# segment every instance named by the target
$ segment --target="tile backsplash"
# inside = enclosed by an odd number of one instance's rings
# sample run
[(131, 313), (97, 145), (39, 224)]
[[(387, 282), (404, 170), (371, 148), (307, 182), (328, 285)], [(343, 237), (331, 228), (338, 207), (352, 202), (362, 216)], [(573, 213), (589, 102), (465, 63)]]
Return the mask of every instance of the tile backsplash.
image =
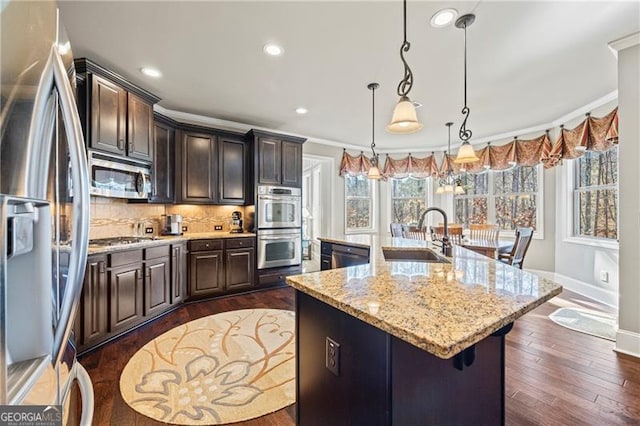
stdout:
[(236, 210), (242, 212), (244, 221), (244, 229), (248, 228), (248, 218), (245, 212), (252, 216), (253, 207), (235, 206), (180, 205), (146, 204), (129, 203), (125, 200), (91, 196), (91, 202), (90, 239), (104, 238), (119, 236), (130, 236), (134, 234), (134, 224), (144, 221), (145, 227), (153, 227), (154, 231), (153, 235), (161, 235), (162, 215), (169, 214), (181, 214), (183, 218), (183, 225), (188, 227), (187, 233), (212, 232), (215, 225), (221, 225), (224, 231), (229, 231), (231, 223), (231, 213)]

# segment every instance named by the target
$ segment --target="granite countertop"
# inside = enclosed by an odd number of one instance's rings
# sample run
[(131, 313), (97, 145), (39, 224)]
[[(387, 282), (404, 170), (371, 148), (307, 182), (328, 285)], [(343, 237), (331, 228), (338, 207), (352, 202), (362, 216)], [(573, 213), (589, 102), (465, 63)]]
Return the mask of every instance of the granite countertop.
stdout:
[(440, 248), (432, 246), (430, 242), (369, 235), (350, 235), (319, 239), (323, 241), (371, 248), (369, 264), (287, 277), (287, 283), (294, 288), (443, 359), (448, 359), (490, 335), (560, 293), (563, 289), (560, 285), (531, 273), (515, 268), (455, 245), (448, 263), (431, 263), (404, 261), (388, 261), (384, 259), (382, 248), (389, 250), (401, 250), (405, 249), (432, 250), (440, 255)]
[[(88, 254), (110, 253), (119, 251), (143, 248), (152, 247), (169, 243), (183, 242), (184, 241), (206, 239), (225, 239), (232, 238), (255, 237), (257, 234), (248, 232), (240, 233), (234, 233), (219, 231), (216, 232), (196, 233), (191, 233), (175, 236), (170, 235), (153, 237), (150, 239), (135, 243), (118, 244), (105, 246), (88, 244)], [(137, 237), (131, 237), (132, 239)]]

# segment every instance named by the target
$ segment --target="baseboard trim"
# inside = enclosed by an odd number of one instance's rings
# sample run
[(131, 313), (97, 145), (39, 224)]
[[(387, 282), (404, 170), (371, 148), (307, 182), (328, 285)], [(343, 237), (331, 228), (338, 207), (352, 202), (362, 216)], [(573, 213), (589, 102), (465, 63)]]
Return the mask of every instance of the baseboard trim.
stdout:
[(539, 270), (527, 270), (542, 277), (556, 282), (560, 284), (565, 288), (571, 291), (594, 300), (598, 302), (609, 306), (618, 309), (618, 298), (617, 294), (594, 286), (590, 284), (561, 274)]
[(640, 359), (640, 334), (633, 332), (625, 330), (618, 329), (616, 336), (616, 344), (614, 350), (617, 352), (636, 357)]

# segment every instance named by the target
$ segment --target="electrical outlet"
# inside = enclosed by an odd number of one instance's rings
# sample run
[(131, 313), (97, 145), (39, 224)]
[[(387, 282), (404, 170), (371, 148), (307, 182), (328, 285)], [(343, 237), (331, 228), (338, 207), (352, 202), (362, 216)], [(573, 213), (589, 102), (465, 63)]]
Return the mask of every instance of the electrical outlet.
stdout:
[(219, 231), (221, 231), (223, 228), (223, 226), (221, 225), (214, 225), (214, 230)]
[(605, 270), (601, 270), (600, 273), (600, 280), (603, 282), (607, 283), (609, 280), (609, 275), (607, 271)]
[(145, 229), (145, 233), (148, 234), (153, 234), (154, 230), (153, 227), (146, 227)]
[(182, 232), (187, 232), (188, 228), (187, 226), (182, 226)]
[(336, 376), (340, 376), (340, 344), (339, 344), (330, 338), (326, 336), (326, 368), (330, 371)]

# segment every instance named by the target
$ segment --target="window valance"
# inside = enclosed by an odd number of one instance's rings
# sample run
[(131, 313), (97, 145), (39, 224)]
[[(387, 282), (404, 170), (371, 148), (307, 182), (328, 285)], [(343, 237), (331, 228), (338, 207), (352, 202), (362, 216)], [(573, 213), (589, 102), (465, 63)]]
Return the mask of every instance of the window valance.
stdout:
[(360, 175), (366, 175), (371, 166), (371, 162), (369, 158), (365, 156), (362, 150), (359, 155), (353, 156), (347, 153), (346, 150), (343, 150), (343, 154), (340, 166), (339, 172), (339, 176), (349, 175), (353, 176)]
[(386, 177), (402, 178), (410, 176), (418, 178), (424, 178), (438, 175), (438, 167), (434, 154), (424, 158), (417, 158), (410, 154), (406, 157), (401, 159), (393, 159), (387, 155), (382, 174)]
[[(597, 119), (588, 114), (583, 122), (570, 130), (560, 127), (560, 133), (556, 141), (552, 146), (548, 132), (531, 140), (520, 140), (516, 137), (506, 144), (497, 146), (489, 144), (481, 149), (475, 151), (480, 161), (464, 165), (464, 170), (454, 162), (455, 154), (445, 154), (439, 167), (434, 154), (424, 158), (417, 158), (410, 155), (400, 159), (394, 159), (387, 155), (382, 174), (384, 178), (403, 178), (409, 176), (420, 178), (432, 176), (445, 176), (449, 168), (455, 176), (465, 171), (469, 173), (481, 173), (489, 169), (497, 171), (509, 169), (515, 165), (526, 166), (534, 166), (541, 163), (547, 168), (553, 167), (560, 163), (562, 159), (573, 159), (582, 156), (585, 151), (606, 151), (618, 142), (618, 107), (603, 117)], [(361, 152), (359, 156), (351, 156), (344, 150), (339, 175), (366, 175), (371, 165), (370, 159)]]

